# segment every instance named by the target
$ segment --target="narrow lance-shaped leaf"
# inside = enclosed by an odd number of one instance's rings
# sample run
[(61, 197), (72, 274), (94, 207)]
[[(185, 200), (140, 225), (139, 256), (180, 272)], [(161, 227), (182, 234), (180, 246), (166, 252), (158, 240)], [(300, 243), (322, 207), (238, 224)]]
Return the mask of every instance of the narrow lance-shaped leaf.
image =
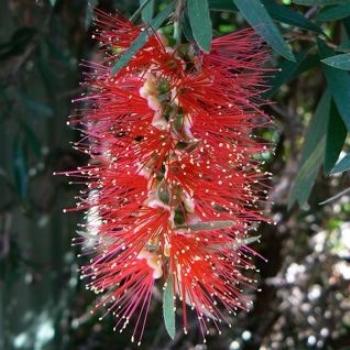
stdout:
[(322, 60), (322, 62), (328, 65), (338, 69), (345, 70), (350, 70), (350, 53), (344, 53), (346, 54), (342, 54), (329, 57)]
[(326, 91), (319, 102), (315, 113), (309, 124), (308, 129), (304, 138), (304, 142), (300, 164), (300, 170), (297, 176), (294, 184), (289, 194), (288, 203), (288, 208), (291, 208), (295, 202), (298, 202), (301, 207), (308, 199), (320, 168), (323, 162), (326, 142), (326, 134), (330, 110), (331, 97), (328, 91)]
[(152, 34), (153, 30), (157, 30), (162, 24), (169, 16), (174, 9), (174, 3), (171, 3), (150, 22), (149, 24), (151, 28), (140, 33), (138, 37), (133, 42), (128, 50), (122, 54), (112, 69), (113, 74), (117, 73), (121, 68), (125, 67), (130, 60), (137, 52), (139, 50), (144, 46), (148, 39), (150, 34)]
[(175, 311), (174, 300), (173, 279), (171, 275), (170, 275), (167, 280), (166, 284), (165, 285), (163, 297), (163, 315), (164, 319), (165, 327), (170, 337), (174, 340), (176, 332), (175, 319)]
[(13, 148), (13, 169), (16, 187), (18, 192), (23, 199), (26, 198), (28, 190), (28, 162), (23, 140), (20, 138), (15, 140)]
[(347, 5), (343, 5), (332, 7), (327, 7), (325, 8), (317, 15), (316, 20), (322, 22), (339, 20), (348, 17), (350, 14), (350, 6), (348, 3)]
[(212, 25), (210, 17), (208, 1), (206, 0), (187, 0), (187, 12), (189, 20), (192, 30), (193, 36), (197, 43), (200, 48), (208, 53), (210, 51), (212, 36)]
[(263, 3), (259, 0), (233, 0), (234, 3), (240, 11), (242, 15), (247, 21), (266, 42), (278, 53), (283, 56), (288, 60), (295, 61), (294, 56), (290, 48), (283, 38), (279, 30), (273, 21), (265, 7)]
[(27, 124), (23, 122), (21, 124), (24, 130), (26, 138), (27, 143), (31, 148), (33, 152), (37, 157), (41, 157), (42, 155), (42, 146), (40, 140), (37, 136), (36, 134), (31, 127)]
[(287, 6), (278, 4), (275, 0), (262, 0), (262, 2), (273, 19), (290, 25), (294, 25), (298, 27), (313, 31), (315, 32), (322, 33), (322, 29), (316, 24), (307, 19), (304, 15), (298, 12), (294, 11)]
[[(337, 51), (344, 52), (348, 53), (350, 50), (350, 40), (345, 40), (337, 47)], [(325, 61), (324, 63), (326, 63)]]
[(326, 90), (322, 96), (319, 102), (315, 112), (308, 126), (306, 133), (304, 137), (304, 142), (301, 157), (301, 165), (308, 159), (313, 151), (317, 146), (320, 141), (326, 134), (329, 120), (331, 104), (331, 98), (328, 90)]
[[(350, 130), (350, 78), (349, 74), (343, 72), (335, 68), (331, 67), (327, 65), (322, 65), (323, 71), (326, 77), (330, 92), (337, 106), (339, 112), (348, 130)], [(332, 56), (334, 54), (334, 50), (331, 49), (327, 46), (323, 42), (319, 40), (319, 50), (322, 57)]]
[[(296, 26), (304, 29), (309, 30), (320, 33), (322, 33), (322, 29), (316, 24), (312, 22), (308, 19), (304, 17), (301, 13), (297, 12), (286, 6), (278, 4), (275, 0), (261, 0), (269, 14), (275, 20), (287, 24)], [(238, 10), (236, 6), (232, 4), (232, 0), (209, 0), (209, 6), (211, 10), (216, 11), (229, 11), (233, 12)]]
[(293, 3), (300, 5), (306, 6), (323, 5), (331, 5), (344, 4), (348, 4), (348, 1), (350, 0), (293, 0)]
[(305, 162), (301, 168), (298, 174), (288, 200), (288, 208), (291, 208), (295, 202), (299, 202), (299, 206), (303, 206), (307, 201), (309, 197), (320, 167), (322, 163), (325, 149), (325, 137), (323, 137), (311, 154), (309, 158)]
[(339, 160), (333, 169), (332, 168), (331, 174), (341, 173), (342, 172), (350, 170), (350, 154), (345, 155), (340, 161)]
[(295, 78), (304, 72), (318, 65), (319, 63), (319, 57), (315, 55), (309, 55), (309, 50), (305, 50), (300, 52), (296, 55), (296, 63), (288, 60), (283, 60), (279, 66), (280, 70), (268, 81), (268, 84), (271, 88), (263, 96), (270, 99), (279, 89), (282, 85), (287, 83)]
[(343, 122), (339, 114), (336, 106), (334, 102), (332, 101), (331, 105), (329, 121), (328, 120), (327, 134), (325, 155), (324, 164), (324, 171), (327, 175), (330, 172), (337, 160), (344, 144), (347, 133), (346, 127)]
[(143, 6), (143, 8), (141, 12), (141, 15), (143, 22), (148, 23), (150, 23), (153, 17), (154, 13), (154, 0), (140, 0), (140, 6)]

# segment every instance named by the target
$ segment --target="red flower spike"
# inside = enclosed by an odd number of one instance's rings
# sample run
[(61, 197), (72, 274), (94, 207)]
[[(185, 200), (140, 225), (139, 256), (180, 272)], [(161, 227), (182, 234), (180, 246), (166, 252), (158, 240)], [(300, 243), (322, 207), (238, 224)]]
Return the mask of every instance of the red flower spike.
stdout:
[(263, 82), (270, 70), (262, 68), (267, 58), (267, 53), (259, 38), (249, 29), (215, 39), (210, 53), (195, 56), (191, 48), (177, 52), (166, 46), (166, 40), (159, 34), (152, 35), (144, 46), (116, 76), (112, 75), (110, 66), (131, 44), (142, 29), (119, 16), (114, 17), (98, 11), (97, 23), (100, 27), (94, 34), (106, 56), (100, 63), (84, 63), (88, 71), (84, 84), (89, 93), (76, 100), (85, 104), (78, 116), (71, 118), (70, 124), (84, 133), (82, 140), (74, 144), (74, 148), (90, 155), (90, 164), (64, 174), (86, 183), (87, 189), (80, 192), (78, 206), (72, 210), (85, 210), (87, 222), (81, 226), (83, 253), (93, 255), (89, 263), (82, 268), (82, 276), (89, 280), (87, 287), (101, 295), (97, 306), (108, 305), (107, 312), (112, 312), (116, 318), (116, 327), (122, 331), (129, 322), (134, 322), (133, 340), (141, 341), (154, 287), (158, 280), (163, 284), (169, 276), (173, 279), (174, 293), (180, 299), (184, 330), (188, 327), (187, 316), (188, 308), (195, 309), (204, 338), (208, 330), (208, 323), (212, 322), (219, 331), (221, 321), (229, 323), (228, 315), (249, 307), (251, 299), (243, 294), (241, 288), (255, 284), (243, 271), (253, 269), (252, 258), (256, 253), (244, 244), (248, 229), (255, 228), (256, 221), (265, 220), (258, 207), (266, 192), (263, 182), (266, 177), (259, 169), (259, 153), (266, 151), (270, 145), (257, 142), (252, 136), (254, 129), (268, 126), (271, 120), (260, 110), (262, 102), (258, 97), (267, 89)]

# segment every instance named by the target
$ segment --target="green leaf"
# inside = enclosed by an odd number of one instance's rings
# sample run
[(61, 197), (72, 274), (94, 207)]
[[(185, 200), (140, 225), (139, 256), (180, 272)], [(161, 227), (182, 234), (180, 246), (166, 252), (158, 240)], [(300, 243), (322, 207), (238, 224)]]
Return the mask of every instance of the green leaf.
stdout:
[(190, 23), (189, 22), (188, 15), (185, 13), (183, 17), (182, 29), (185, 36), (188, 41), (192, 43), (193, 41), (194, 43), (194, 39)]
[(348, 4), (348, 1), (350, 0), (293, 0), (293, 3), (300, 5), (306, 6), (323, 5), (331, 5), (344, 4)]
[(346, 18), (344, 19), (343, 19), (342, 23), (344, 26), (346, 33), (348, 36), (349, 38), (350, 36), (350, 18)]
[(350, 6), (349, 4), (347, 5), (343, 5), (327, 8), (322, 9), (319, 13), (316, 18), (316, 20), (322, 22), (339, 20), (347, 17), (350, 16)]
[(140, 6), (143, 7), (141, 14), (142, 19), (144, 23), (150, 23), (153, 17), (154, 13), (154, 0), (140, 0)]
[(322, 60), (322, 62), (328, 65), (338, 69), (345, 70), (350, 70), (350, 53), (344, 53), (346, 54), (341, 54), (334, 56), (329, 57)]
[(329, 119), (331, 108), (331, 98), (330, 94), (327, 89), (323, 94), (319, 102), (315, 112), (309, 124), (306, 132), (304, 137), (304, 141), (303, 148), (301, 154), (301, 160), (300, 162), (301, 166), (309, 158), (313, 151), (317, 146), (320, 142), (322, 138), (326, 136)]
[[(273, 0), (261, 0), (264, 5), (266, 9), (274, 20), (291, 25), (294, 25), (298, 27), (320, 33), (322, 33), (322, 29), (317, 25), (306, 18), (300, 13), (293, 10), (286, 6), (281, 5), (277, 3)], [(209, 6), (211, 10), (218, 11), (239, 11), (235, 5), (232, 5), (232, 0), (209, 0)]]
[(350, 40), (346, 40), (344, 41), (337, 47), (337, 51), (348, 52), (350, 49)]
[(324, 171), (327, 175), (331, 171), (338, 158), (344, 144), (347, 133), (346, 127), (343, 122), (340, 116), (336, 106), (332, 100), (331, 106), (330, 115), (328, 123), (326, 143), (325, 157), (324, 162)]
[(341, 173), (350, 169), (350, 154), (345, 155), (340, 161), (339, 160), (333, 169), (332, 168), (331, 174)]
[(208, 1), (206, 0), (187, 0), (187, 12), (189, 20), (192, 30), (193, 36), (197, 43), (200, 48), (208, 53), (210, 51), (212, 36), (212, 25), (210, 17)]
[(267, 98), (271, 98), (279, 89), (283, 85), (287, 83), (303, 73), (304, 72), (318, 65), (319, 63), (319, 57), (315, 55), (309, 55), (309, 49), (297, 53), (296, 58), (296, 63), (288, 60), (283, 60), (279, 67), (280, 71), (273, 76), (267, 84), (272, 87), (263, 95)]
[(28, 190), (28, 163), (27, 156), (25, 150), (23, 139), (19, 137), (15, 141), (13, 147), (13, 169), (15, 182), (17, 190), (23, 200), (26, 198)]
[(154, 34), (154, 31), (158, 29), (169, 16), (174, 9), (174, 3), (172, 2), (151, 21), (149, 25), (150, 27), (149, 29), (142, 32), (139, 35), (133, 42), (128, 50), (121, 55), (116, 63), (112, 68), (112, 73), (114, 74), (127, 65), (132, 58), (146, 43), (150, 35)]
[(164, 286), (163, 303), (163, 315), (164, 319), (165, 327), (170, 337), (174, 340), (176, 332), (175, 321), (175, 316), (174, 295), (173, 280), (172, 276), (169, 276)]
[(19, 55), (23, 53), (28, 46), (33, 40), (37, 34), (37, 29), (30, 27), (21, 27), (12, 34), (11, 38), (7, 42), (0, 44), (0, 60), (4, 60), (10, 58), (8, 57)]
[(35, 117), (42, 116), (40, 117), (48, 118), (52, 117), (54, 113), (52, 109), (49, 105), (44, 102), (34, 99), (29, 96), (22, 93), (18, 93), (17, 97), (22, 104), (26, 107), (31, 114)]
[(52, 7), (54, 7), (56, 3), (56, 0), (49, 0)]
[(41, 157), (42, 155), (42, 146), (40, 140), (35, 133), (31, 127), (27, 124), (23, 122), (21, 124), (25, 133), (26, 141), (26, 142), (31, 148), (33, 152), (37, 157)]
[(317, 177), (317, 175), (323, 160), (325, 148), (325, 137), (320, 141), (309, 157), (304, 163), (301, 168), (297, 176), (293, 187), (290, 193), (288, 200), (288, 209), (290, 209), (296, 201), (300, 207), (304, 205), (307, 201), (310, 195), (313, 186)]
[(329, 93), (327, 90), (323, 95), (311, 120), (304, 138), (304, 142), (300, 164), (300, 170), (289, 194), (288, 203), (289, 210), (295, 202), (299, 203), (299, 206), (303, 206), (308, 199), (320, 168), (323, 162), (326, 142), (326, 134), (330, 111), (331, 98)]
[(237, 11), (237, 7), (236, 9), (234, 5), (232, 5), (232, 0), (208, 0), (208, 2), (210, 10), (217, 11)]
[(322, 33), (322, 29), (317, 25), (306, 18), (301, 13), (291, 10), (289, 7), (276, 3), (275, 0), (262, 0), (262, 2), (273, 19), (290, 25), (294, 25), (301, 28), (320, 33)]
[[(337, 106), (339, 112), (348, 130), (350, 130), (350, 78), (349, 74), (337, 69), (324, 64), (323, 63), (322, 68), (324, 73), (332, 96)], [(319, 47), (320, 53), (322, 57), (328, 57), (333, 55), (334, 51), (328, 47), (321, 41), (319, 41)]]
[(266, 42), (278, 53), (287, 59), (295, 62), (295, 58), (290, 48), (283, 38), (280, 32), (267, 11), (263, 3), (259, 0), (233, 0), (234, 3), (240, 11), (242, 15), (247, 21)]

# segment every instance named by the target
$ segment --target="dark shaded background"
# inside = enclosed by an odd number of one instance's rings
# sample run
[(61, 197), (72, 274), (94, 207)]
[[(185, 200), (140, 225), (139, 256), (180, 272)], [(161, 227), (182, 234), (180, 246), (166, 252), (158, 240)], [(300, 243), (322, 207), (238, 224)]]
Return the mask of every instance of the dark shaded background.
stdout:
[[(84, 0), (33, 1), (27, 0), (0, 0), (0, 7), (0, 227), (0, 349), (42, 350), (47, 349), (132, 349), (128, 330), (122, 335), (112, 332), (113, 319), (108, 317), (101, 322), (90, 313), (94, 296), (85, 290), (79, 279), (77, 252), (71, 245), (77, 221), (82, 219), (80, 214), (62, 215), (62, 208), (73, 205), (78, 188), (69, 186), (65, 178), (53, 177), (52, 172), (73, 168), (85, 161), (82, 155), (72, 151), (69, 143), (80, 136), (66, 126), (67, 117), (73, 110), (70, 100), (80, 93), (79, 82), (81, 75), (79, 60), (94, 57), (97, 48), (90, 38), (91, 11)], [(277, 225), (262, 225), (257, 232), (262, 235), (261, 244), (253, 245), (269, 262), (256, 261), (260, 268), (259, 284), (262, 291), (253, 295), (255, 302), (251, 313), (240, 313), (233, 321), (233, 329), (225, 329), (222, 336), (209, 336), (207, 345), (203, 344), (194, 321), (189, 335), (185, 337), (179, 329), (174, 341), (170, 341), (163, 327), (160, 294), (156, 291), (141, 349), (148, 349), (350, 349), (350, 299), (349, 292), (350, 270), (350, 202), (346, 194), (323, 206), (318, 203), (349, 187), (349, 176), (319, 177), (314, 191), (306, 208), (286, 211), (287, 196), (298, 169), (298, 161), (305, 128), (324, 88), (324, 81), (317, 67), (308, 70), (280, 88), (273, 98), (275, 103), (266, 109), (276, 120), (276, 132), (267, 132), (266, 137), (276, 142), (276, 155), (266, 154), (267, 169), (274, 174), (270, 196), (273, 207), (269, 203), (267, 209)], [(245, 25), (238, 14), (225, 12), (213, 12), (212, 17), (216, 35), (234, 30)], [(98, 5), (105, 10), (117, 10), (129, 17), (137, 8), (138, 0), (102, 1)], [(335, 39), (340, 35), (342, 27), (332, 22), (327, 28)], [(304, 44), (302, 38), (293, 49), (300, 51)], [(286, 27), (286, 34), (296, 33), (294, 28)], [(303, 32), (306, 41), (313, 38), (309, 32)], [(279, 60), (272, 58), (273, 63), (280, 64)]]

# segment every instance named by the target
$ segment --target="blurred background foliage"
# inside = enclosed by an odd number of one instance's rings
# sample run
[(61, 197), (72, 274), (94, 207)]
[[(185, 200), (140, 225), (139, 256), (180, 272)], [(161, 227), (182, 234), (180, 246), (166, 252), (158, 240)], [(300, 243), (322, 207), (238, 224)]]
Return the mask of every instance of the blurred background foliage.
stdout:
[[(160, 293), (156, 292), (141, 349), (350, 349), (350, 235), (349, 144), (347, 137), (350, 126), (350, 0), (200, 0), (200, 16), (193, 12), (197, 1), (189, 0), (179, 24), (187, 38), (205, 49), (209, 47), (211, 37), (234, 31), (250, 23), (271, 47), (272, 56), (270, 64), (279, 68), (268, 83), (271, 88), (265, 95), (273, 101), (265, 109), (276, 120), (276, 130), (264, 131), (264, 136), (276, 144), (275, 153), (265, 153), (266, 169), (273, 173), (267, 209), (277, 225), (260, 225), (261, 243), (254, 246), (269, 262), (256, 261), (260, 268), (259, 283), (262, 292), (251, 292), (255, 303), (250, 313), (240, 313), (233, 321), (233, 328), (224, 330), (223, 335), (210, 337), (204, 345), (194, 321), (187, 337), (179, 329), (173, 342), (169, 340), (161, 320)], [(72, 206), (78, 189), (72, 187), (63, 179), (52, 176), (53, 171), (70, 169), (87, 161), (82, 155), (73, 151), (69, 143), (80, 137), (65, 125), (67, 117), (72, 111), (71, 99), (80, 94), (79, 82), (82, 73), (79, 63), (82, 59), (93, 59), (96, 54), (96, 43), (91, 39), (93, 6), (112, 12), (117, 10), (129, 18), (133, 13), (136, 22), (140, 22), (140, 3), (144, 5), (141, 17), (153, 27), (162, 26), (163, 33), (172, 36), (173, 28), (171, 17), (158, 25), (150, 18), (162, 12), (171, 1), (159, 0), (49, 0), (0, 0), (0, 7), (0, 191), (0, 349), (42, 350), (47, 349), (132, 349), (129, 334), (112, 333), (113, 319), (108, 317), (99, 323), (97, 315), (90, 313), (94, 296), (87, 292), (79, 279), (77, 253), (71, 242), (80, 214), (62, 215), (62, 208)], [(211, 23), (204, 13), (209, 4)]]

